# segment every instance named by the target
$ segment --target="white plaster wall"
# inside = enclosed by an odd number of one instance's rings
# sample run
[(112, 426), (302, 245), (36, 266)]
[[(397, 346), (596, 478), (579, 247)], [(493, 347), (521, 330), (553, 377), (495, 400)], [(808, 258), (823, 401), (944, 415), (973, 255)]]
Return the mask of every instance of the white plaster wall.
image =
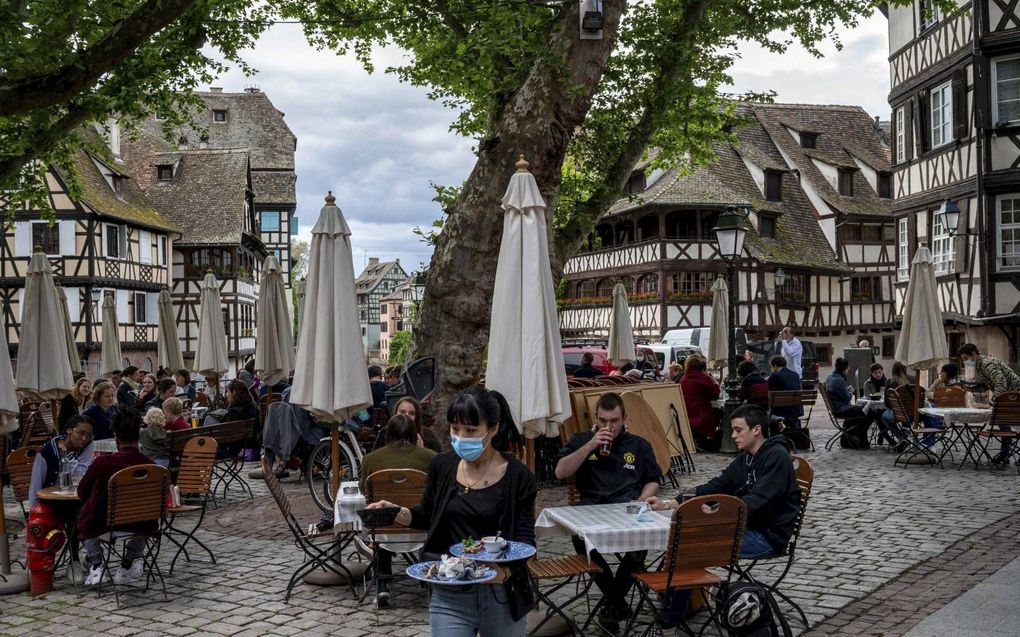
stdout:
[(889, 3), (888, 8), (888, 29), (889, 49), (890, 53), (897, 51), (911, 41), (914, 36), (914, 7), (910, 5), (897, 5)]

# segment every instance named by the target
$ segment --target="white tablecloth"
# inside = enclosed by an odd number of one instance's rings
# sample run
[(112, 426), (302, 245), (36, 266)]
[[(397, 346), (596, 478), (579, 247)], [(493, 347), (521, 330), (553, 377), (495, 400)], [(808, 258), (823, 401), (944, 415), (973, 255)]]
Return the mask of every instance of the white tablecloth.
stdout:
[[(372, 535), (363, 528), (362, 521), (356, 512), (366, 507), (366, 501), (364, 495), (344, 495), (344, 487), (358, 487), (359, 483), (355, 481), (341, 483), (339, 492), (334, 501), (334, 533), (338, 534), (355, 532), (360, 533), (359, 539), (364, 543), (371, 541)], [(383, 549), (396, 553), (412, 553), (419, 550), (428, 536), (425, 532), (419, 533), (376, 534), (375, 538)]]
[(867, 398), (858, 398), (855, 402), (856, 405), (861, 406), (865, 413), (870, 413), (874, 411), (885, 411), (886, 408), (884, 400), (874, 400)]
[(626, 513), (627, 503), (619, 504), (589, 505), (547, 508), (538, 517), (535, 524), (537, 537), (548, 537), (562, 535), (579, 535), (585, 542), (587, 551), (597, 550), (604, 555), (641, 550), (652, 550), (661, 551), (666, 549), (671, 518), (658, 512), (650, 512), (650, 521), (639, 522), (636, 515)]
[(978, 424), (987, 422), (989, 420), (992, 410), (988, 409), (955, 407), (951, 408), (943, 408), (925, 407), (918, 410), (922, 414), (932, 416), (941, 419), (946, 422)]

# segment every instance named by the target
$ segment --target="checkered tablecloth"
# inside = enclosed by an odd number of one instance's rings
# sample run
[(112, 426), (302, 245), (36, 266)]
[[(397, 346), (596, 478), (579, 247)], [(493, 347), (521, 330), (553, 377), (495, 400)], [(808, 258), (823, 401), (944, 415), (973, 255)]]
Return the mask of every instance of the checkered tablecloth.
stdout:
[(926, 407), (919, 410), (921, 414), (927, 415), (942, 419), (944, 422), (963, 423), (975, 424), (988, 422), (992, 411), (991, 409), (972, 408), (942, 408)]
[(855, 402), (856, 405), (861, 406), (865, 413), (870, 413), (874, 411), (882, 412), (886, 410), (884, 400), (874, 400), (867, 398), (858, 398)]
[(626, 512), (627, 503), (613, 504), (549, 508), (542, 511), (535, 523), (537, 536), (541, 538), (562, 535), (579, 535), (585, 542), (587, 551), (597, 550), (603, 554), (608, 554), (644, 550), (662, 551), (666, 548), (671, 519), (659, 512), (650, 512), (648, 521), (638, 521), (637, 516)]

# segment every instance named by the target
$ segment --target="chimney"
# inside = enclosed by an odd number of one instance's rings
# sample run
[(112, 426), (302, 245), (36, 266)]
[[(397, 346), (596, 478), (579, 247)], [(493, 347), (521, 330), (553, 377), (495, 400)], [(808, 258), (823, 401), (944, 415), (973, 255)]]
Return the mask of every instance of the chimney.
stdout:
[(200, 138), (199, 149), (207, 149), (208, 147), (209, 136), (207, 134), (203, 134)]
[(211, 93), (222, 93), (223, 91), (222, 87), (212, 86), (211, 85), (209, 89)]
[(377, 265), (379, 262), (379, 258), (377, 257), (369, 257), (369, 266)]
[(182, 134), (178, 140), (178, 149), (182, 150), (186, 150), (188, 147), (188, 140), (187, 136)]

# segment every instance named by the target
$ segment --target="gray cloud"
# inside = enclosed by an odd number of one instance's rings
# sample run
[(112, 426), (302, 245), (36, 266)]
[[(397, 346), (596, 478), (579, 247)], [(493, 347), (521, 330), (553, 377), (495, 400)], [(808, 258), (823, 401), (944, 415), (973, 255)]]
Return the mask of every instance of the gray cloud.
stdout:
[[(327, 190), (333, 191), (352, 229), (355, 271), (359, 273), (367, 256), (400, 260), (406, 271), (414, 270), (429, 259), (429, 250), (411, 231), (416, 226), (426, 227), (441, 214), (429, 182), (453, 186), (465, 180), (474, 163), (472, 142), (447, 130), (456, 113), (428, 100), (425, 89), (403, 85), (381, 70), (404, 61), (407, 55), (393, 48), (375, 52), (376, 74), (368, 75), (354, 59), (309, 47), (298, 25), (276, 25), (244, 57), (259, 73), (252, 79), (233, 69), (217, 82), (226, 91), (237, 91), (252, 83), (268, 94), (299, 139), (297, 153), (299, 236), (308, 239)], [(779, 57), (753, 46), (744, 46), (733, 70), (734, 90), (777, 90), (780, 102), (859, 104), (872, 114), (888, 118), (888, 79), (885, 20), (877, 13), (852, 32), (840, 32), (845, 48), (840, 53), (828, 46), (825, 59), (817, 60), (799, 48)]]

